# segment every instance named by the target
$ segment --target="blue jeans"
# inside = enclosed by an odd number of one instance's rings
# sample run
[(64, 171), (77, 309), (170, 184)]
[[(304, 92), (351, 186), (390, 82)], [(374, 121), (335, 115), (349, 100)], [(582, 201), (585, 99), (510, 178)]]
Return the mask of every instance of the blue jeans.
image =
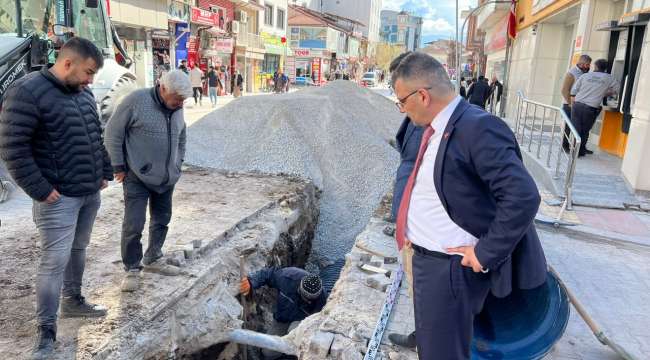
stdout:
[(217, 102), (217, 87), (209, 87), (209, 94), (210, 100), (213, 106), (216, 106)]
[(70, 197), (61, 195), (60, 199), (52, 204), (33, 201), (33, 218), (39, 232), (41, 243), (41, 257), (38, 269), (36, 290), (37, 316), (39, 325), (54, 325), (56, 321), (60, 295), (67, 296), (80, 295), (83, 275), (85, 266), (86, 248), (88, 246), (95, 218), (101, 203), (99, 192), (91, 195), (79, 197)]

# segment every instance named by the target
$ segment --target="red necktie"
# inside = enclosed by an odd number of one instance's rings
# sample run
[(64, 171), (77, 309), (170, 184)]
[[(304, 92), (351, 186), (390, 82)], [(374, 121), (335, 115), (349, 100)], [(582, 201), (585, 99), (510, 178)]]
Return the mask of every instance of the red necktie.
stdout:
[(411, 194), (412, 192), (420, 165), (427, 148), (429, 140), (435, 131), (431, 126), (427, 126), (422, 136), (421, 142), (415, 165), (413, 170), (409, 177), (403, 193), (398, 212), (396, 222), (396, 238), (399, 251), (404, 246), (406, 239), (406, 230), (408, 210), (410, 203)]

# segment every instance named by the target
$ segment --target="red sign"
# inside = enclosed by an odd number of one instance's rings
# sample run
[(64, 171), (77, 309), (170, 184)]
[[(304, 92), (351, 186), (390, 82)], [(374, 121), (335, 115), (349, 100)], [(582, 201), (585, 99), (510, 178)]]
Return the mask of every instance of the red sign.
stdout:
[(485, 42), (485, 48), (484, 48), (486, 52), (494, 52), (505, 48), (507, 44), (508, 28), (508, 19), (506, 16), (500, 23), (495, 26), (494, 30), (486, 35)]
[(191, 22), (197, 24), (215, 26), (219, 26), (219, 15), (210, 11), (202, 9), (196, 7), (192, 7), (191, 12)]
[(211, 48), (219, 52), (226, 53), (232, 53), (234, 45), (233, 43), (233, 39), (227, 38), (229, 39), (211, 39), (210, 46), (211, 44)]
[(310, 57), (311, 54), (310, 49), (294, 49), (294, 55), (297, 57)]

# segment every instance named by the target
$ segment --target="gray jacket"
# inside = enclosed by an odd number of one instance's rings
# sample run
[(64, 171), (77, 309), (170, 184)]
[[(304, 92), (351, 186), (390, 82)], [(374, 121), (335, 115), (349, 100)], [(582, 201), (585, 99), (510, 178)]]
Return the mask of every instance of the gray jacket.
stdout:
[(113, 168), (116, 173), (130, 170), (146, 185), (156, 191), (163, 191), (177, 182), (181, 174), (181, 166), (185, 156), (186, 134), (186, 127), (182, 108), (174, 111), (167, 109), (159, 96), (158, 87), (136, 90), (125, 97), (109, 120), (105, 130), (105, 146), (109, 154)]

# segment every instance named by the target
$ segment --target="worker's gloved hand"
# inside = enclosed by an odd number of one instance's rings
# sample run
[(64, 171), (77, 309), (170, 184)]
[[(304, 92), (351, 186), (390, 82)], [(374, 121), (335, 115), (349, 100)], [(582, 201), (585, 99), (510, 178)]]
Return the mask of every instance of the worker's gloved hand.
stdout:
[(250, 281), (249, 281), (247, 277), (246, 277), (242, 279), (240, 283), (240, 293), (246, 296), (250, 293), (251, 287)]

